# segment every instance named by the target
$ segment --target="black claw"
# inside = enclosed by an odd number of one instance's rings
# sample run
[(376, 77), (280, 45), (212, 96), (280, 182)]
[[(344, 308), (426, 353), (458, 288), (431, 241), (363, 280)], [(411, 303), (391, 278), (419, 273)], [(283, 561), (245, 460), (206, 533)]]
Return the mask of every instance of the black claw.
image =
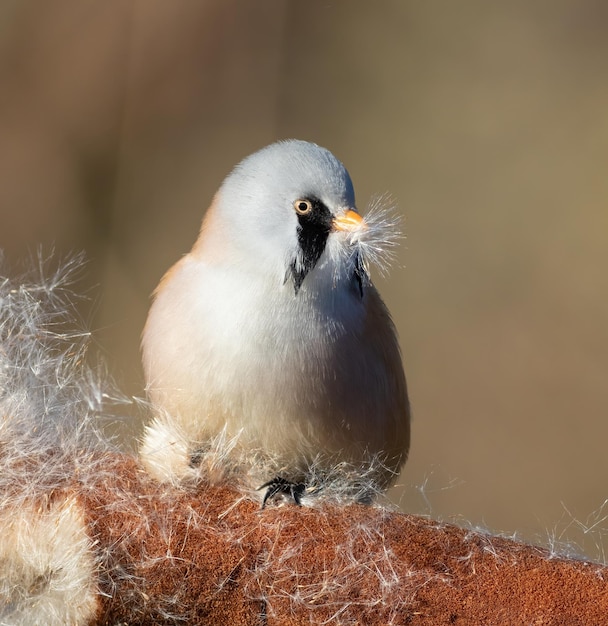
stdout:
[(190, 467), (195, 468), (199, 466), (200, 465), (204, 455), (204, 450), (202, 449), (198, 449), (193, 452), (190, 456), (190, 464), (189, 462)]
[(267, 501), (280, 494), (288, 496), (292, 498), (296, 505), (301, 506), (301, 498), (304, 493), (306, 487), (304, 483), (295, 483), (287, 480), (279, 476), (265, 483), (257, 489), (259, 490), (267, 488), (267, 490), (262, 503), (262, 509), (265, 508)]

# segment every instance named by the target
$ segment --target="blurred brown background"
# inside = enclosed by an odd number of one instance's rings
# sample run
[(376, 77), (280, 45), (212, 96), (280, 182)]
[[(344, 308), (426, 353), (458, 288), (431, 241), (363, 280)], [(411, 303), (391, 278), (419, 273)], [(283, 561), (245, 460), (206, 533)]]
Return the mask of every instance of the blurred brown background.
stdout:
[(376, 194), (391, 191), (405, 219), (406, 241), (391, 275), (380, 284), (400, 332), (415, 415), (411, 458), (392, 496), (405, 510), (477, 525), (543, 543), (571, 540), (592, 557), (604, 557), (608, 528), (607, 454), (608, 424), (608, 175), (608, 4), (599, 0), (373, 2), (349, 0), (268, 1), (106, 0), (4, 0), (0, 6), (0, 243), (12, 268), (40, 243), (61, 253), (84, 249), (90, 259), (86, 279), (96, 295), (84, 314), (99, 347), (125, 392), (142, 395), (138, 344), (151, 292), (165, 269), (192, 245), (205, 208), (223, 177), (240, 158), (278, 138), (296, 137), (324, 144), (346, 163), (356, 184), (360, 209)]

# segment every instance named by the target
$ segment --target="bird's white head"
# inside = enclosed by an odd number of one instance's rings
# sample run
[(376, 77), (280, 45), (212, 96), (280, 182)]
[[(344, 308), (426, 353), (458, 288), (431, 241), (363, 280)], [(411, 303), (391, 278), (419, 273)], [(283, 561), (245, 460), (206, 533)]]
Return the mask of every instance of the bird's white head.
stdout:
[(242, 259), (251, 268), (257, 266), (266, 277), (274, 275), (279, 280), (290, 280), (298, 292), (311, 272), (329, 268), (333, 278), (343, 274), (361, 287), (365, 272), (357, 244), (368, 227), (356, 210), (353, 184), (345, 167), (330, 151), (315, 144), (298, 140), (286, 140), (270, 145), (243, 160), (224, 181), (217, 195), (208, 226), (204, 224), (201, 236), (203, 246), (208, 232), (217, 227), (230, 237), (221, 237), (224, 242), (229, 240), (231, 248), (230, 259), (237, 264)]

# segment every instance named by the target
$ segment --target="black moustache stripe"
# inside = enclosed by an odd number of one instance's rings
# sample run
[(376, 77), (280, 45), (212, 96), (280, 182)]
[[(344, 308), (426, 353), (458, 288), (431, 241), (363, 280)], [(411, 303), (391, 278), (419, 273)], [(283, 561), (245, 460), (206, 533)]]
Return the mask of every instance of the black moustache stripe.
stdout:
[(291, 270), (296, 294), (298, 292), (306, 276), (316, 265), (325, 249), (332, 226), (332, 215), (328, 208), (319, 200), (315, 198), (305, 198), (312, 203), (312, 210), (305, 215), (298, 214), (298, 223), (297, 234), (300, 251), (298, 257), (291, 263)]
[(362, 299), (364, 294), (363, 288), (364, 284), (368, 282), (368, 276), (362, 261), (360, 254), (357, 251), (355, 261), (354, 278), (358, 288), (359, 294)]

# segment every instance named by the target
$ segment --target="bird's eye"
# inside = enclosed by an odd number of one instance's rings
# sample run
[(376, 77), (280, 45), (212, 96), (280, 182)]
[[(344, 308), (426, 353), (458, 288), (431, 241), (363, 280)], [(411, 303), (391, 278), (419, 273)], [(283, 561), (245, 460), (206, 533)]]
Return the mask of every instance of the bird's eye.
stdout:
[(296, 212), (300, 215), (306, 215), (311, 212), (313, 207), (312, 202), (306, 199), (299, 199), (294, 202), (294, 207)]

